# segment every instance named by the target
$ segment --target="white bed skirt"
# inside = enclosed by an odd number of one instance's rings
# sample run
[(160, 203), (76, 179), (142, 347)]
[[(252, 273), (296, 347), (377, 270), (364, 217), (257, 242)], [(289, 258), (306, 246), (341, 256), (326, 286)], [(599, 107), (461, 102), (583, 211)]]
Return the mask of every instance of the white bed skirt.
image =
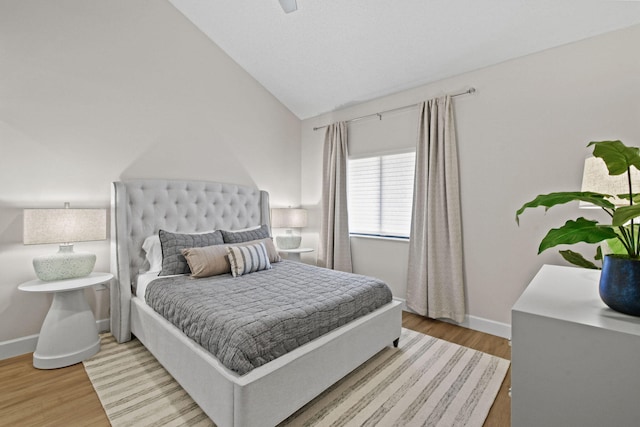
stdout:
[(226, 368), (214, 357), (168, 322), (138, 298), (132, 298), (131, 303), (131, 322), (132, 332), (183, 387), (213, 421), (220, 427), (263, 427), (278, 424), (330, 386), (401, 336), (401, 302), (395, 300), (373, 312), (296, 349), (285, 355), (244, 375), (240, 376)]

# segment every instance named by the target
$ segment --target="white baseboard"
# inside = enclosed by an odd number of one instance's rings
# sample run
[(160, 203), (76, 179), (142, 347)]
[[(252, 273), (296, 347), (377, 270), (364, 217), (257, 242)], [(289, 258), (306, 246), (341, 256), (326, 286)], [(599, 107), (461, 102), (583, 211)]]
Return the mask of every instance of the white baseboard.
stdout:
[(99, 334), (100, 333), (102, 333), (110, 331), (110, 319), (108, 318), (106, 319), (101, 319), (96, 321), (97, 326)]
[[(465, 315), (465, 319), (461, 324), (448, 319), (437, 319), (446, 322), (470, 329), (504, 338), (511, 339), (511, 325), (475, 316)], [(415, 312), (406, 306), (406, 301), (398, 298), (396, 298), (404, 303), (402, 310), (416, 314)]]
[(465, 315), (465, 319), (460, 326), (497, 336), (508, 339), (511, 339), (511, 325), (475, 316)]
[[(28, 353), (33, 353), (36, 348), (39, 334), (28, 336), (0, 342), (0, 360), (2, 360), (18, 356)], [(99, 333), (110, 331), (110, 319), (102, 319), (96, 321), (97, 326)]]
[[(511, 326), (507, 324), (475, 316), (466, 315), (464, 321), (458, 325), (464, 327), (497, 336), (509, 339), (511, 338)], [(35, 351), (38, 338), (38, 334), (0, 342), (0, 360), (6, 359)], [(102, 319), (95, 322), (100, 333), (106, 332), (110, 330), (110, 319)], [(414, 312), (406, 306), (406, 300), (399, 298), (394, 298), (403, 303), (402, 311)], [(457, 323), (444, 319), (440, 319), (452, 323)]]
[(34, 352), (36, 348), (38, 338), (38, 334), (25, 337), (18, 338), (2, 342), (0, 342), (0, 360), (6, 359), (24, 354)]

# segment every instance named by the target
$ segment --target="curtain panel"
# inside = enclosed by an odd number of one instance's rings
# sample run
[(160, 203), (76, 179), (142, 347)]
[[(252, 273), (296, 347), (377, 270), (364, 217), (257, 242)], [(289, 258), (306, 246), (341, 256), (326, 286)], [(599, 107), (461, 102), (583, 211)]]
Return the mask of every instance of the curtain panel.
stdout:
[(420, 113), (417, 145), (408, 270), (407, 297), (407, 306), (419, 314), (433, 318), (448, 318), (460, 323), (465, 319), (465, 294), (464, 289), (462, 235), (457, 147), (452, 100), (450, 95), (430, 100), (422, 104)]
[(347, 272), (352, 272), (352, 264), (348, 222), (347, 201), (347, 122), (338, 122), (330, 125), (326, 128), (323, 157), (322, 215), (321, 223), (319, 252), (318, 259), (320, 265), (324, 267)]

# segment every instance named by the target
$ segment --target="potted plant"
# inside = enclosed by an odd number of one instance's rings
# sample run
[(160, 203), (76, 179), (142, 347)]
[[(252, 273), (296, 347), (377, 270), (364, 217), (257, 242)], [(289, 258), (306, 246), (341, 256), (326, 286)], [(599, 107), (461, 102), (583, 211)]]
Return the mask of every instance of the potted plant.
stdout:
[[(593, 147), (593, 155), (603, 160), (610, 176), (627, 174), (628, 192), (624, 194), (612, 195), (593, 192), (559, 192), (541, 195), (523, 205), (516, 213), (517, 223), (525, 209), (543, 206), (548, 209), (554, 206), (574, 201), (588, 202), (603, 209), (611, 219), (610, 224), (605, 224), (581, 217), (568, 221), (559, 228), (550, 230), (540, 244), (538, 253), (561, 244), (574, 244), (579, 242), (594, 243), (608, 241), (614, 252), (603, 257), (600, 245), (596, 249), (595, 261), (602, 260), (602, 269), (599, 288), (601, 298), (611, 309), (640, 317), (640, 227), (633, 222), (640, 214), (640, 195), (633, 192), (631, 177), (631, 167), (640, 170), (640, 148), (627, 146), (620, 141), (599, 141), (589, 143), (587, 147)], [(582, 255), (570, 250), (559, 251), (564, 259), (573, 264), (588, 268), (599, 268), (596, 264), (588, 260)], [(610, 200), (614, 195), (625, 201), (623, 206), (617, 206)]]

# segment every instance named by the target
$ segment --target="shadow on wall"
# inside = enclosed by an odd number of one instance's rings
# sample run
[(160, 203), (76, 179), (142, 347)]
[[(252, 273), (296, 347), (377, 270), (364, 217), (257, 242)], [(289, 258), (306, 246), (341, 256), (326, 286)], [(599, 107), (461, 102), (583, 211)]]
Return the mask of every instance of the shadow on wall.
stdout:
[(302, 254), (301, 258), (303, 262), (309, 263), (314, 265), (318, 265), (319, 241), (319, 235), (321, 223), (321, 204), (319, 203), (312, 205), (306, 204), (301, 207), (307, 210), (307, 226), (301, 230), (302, 240), (302, 246), (314, 249), (313, 252)]
[(22, 208), (12, 206), (5, 201), (0, 201), (0, 267), (4, 273), (0, 276), (0, 342), (9, 339), (33, 333), (37, 331), (51, 302), (51, 298), (45, 295), (35, 300), (27, 298), (30, 297), (17, 289), (18, 285), (23, 282), (35, 278), (31, 261), (33, 256), (29, 247), (23, 245), (22, 227), (23, 229)]
[(256, 181), (238, 156), (231, 151), (220, 135), (213, 134), (213, 136), (205, 138), (200, 136), (185, 136), (185, 140), (180, 141), (168, 140), (159, 140), (148, 148), (144, 153), (132, 160), (130, 164), (121, 171), (120, 179), (124, 180), (135, 179), (175, 179), (212, 181), (246, 185), (257, 187)]
[(22, 255), (21, 257), (18, 252), (25, 252), (22, 242), (22, 209), (17, 207), (9, 206), (6, 202), (0, 201), (0, 265), (5, 265), (13, 268), (7, 268), (3, 269), (4, 273), (0, 281), (0, 315), (9, 309), (17, 293), (17, 285), (16, 280), (28, 279), (26, 272), (30, 265), (25, 262), (24, 268), (20, 267)]
[(23, 238), (22, 233), (23, 224), (22, 219), (22, 214), (23, 208), (12, 206), (8, 203), (0, 200), (0, 249), (6, 244), (22, 243)]

